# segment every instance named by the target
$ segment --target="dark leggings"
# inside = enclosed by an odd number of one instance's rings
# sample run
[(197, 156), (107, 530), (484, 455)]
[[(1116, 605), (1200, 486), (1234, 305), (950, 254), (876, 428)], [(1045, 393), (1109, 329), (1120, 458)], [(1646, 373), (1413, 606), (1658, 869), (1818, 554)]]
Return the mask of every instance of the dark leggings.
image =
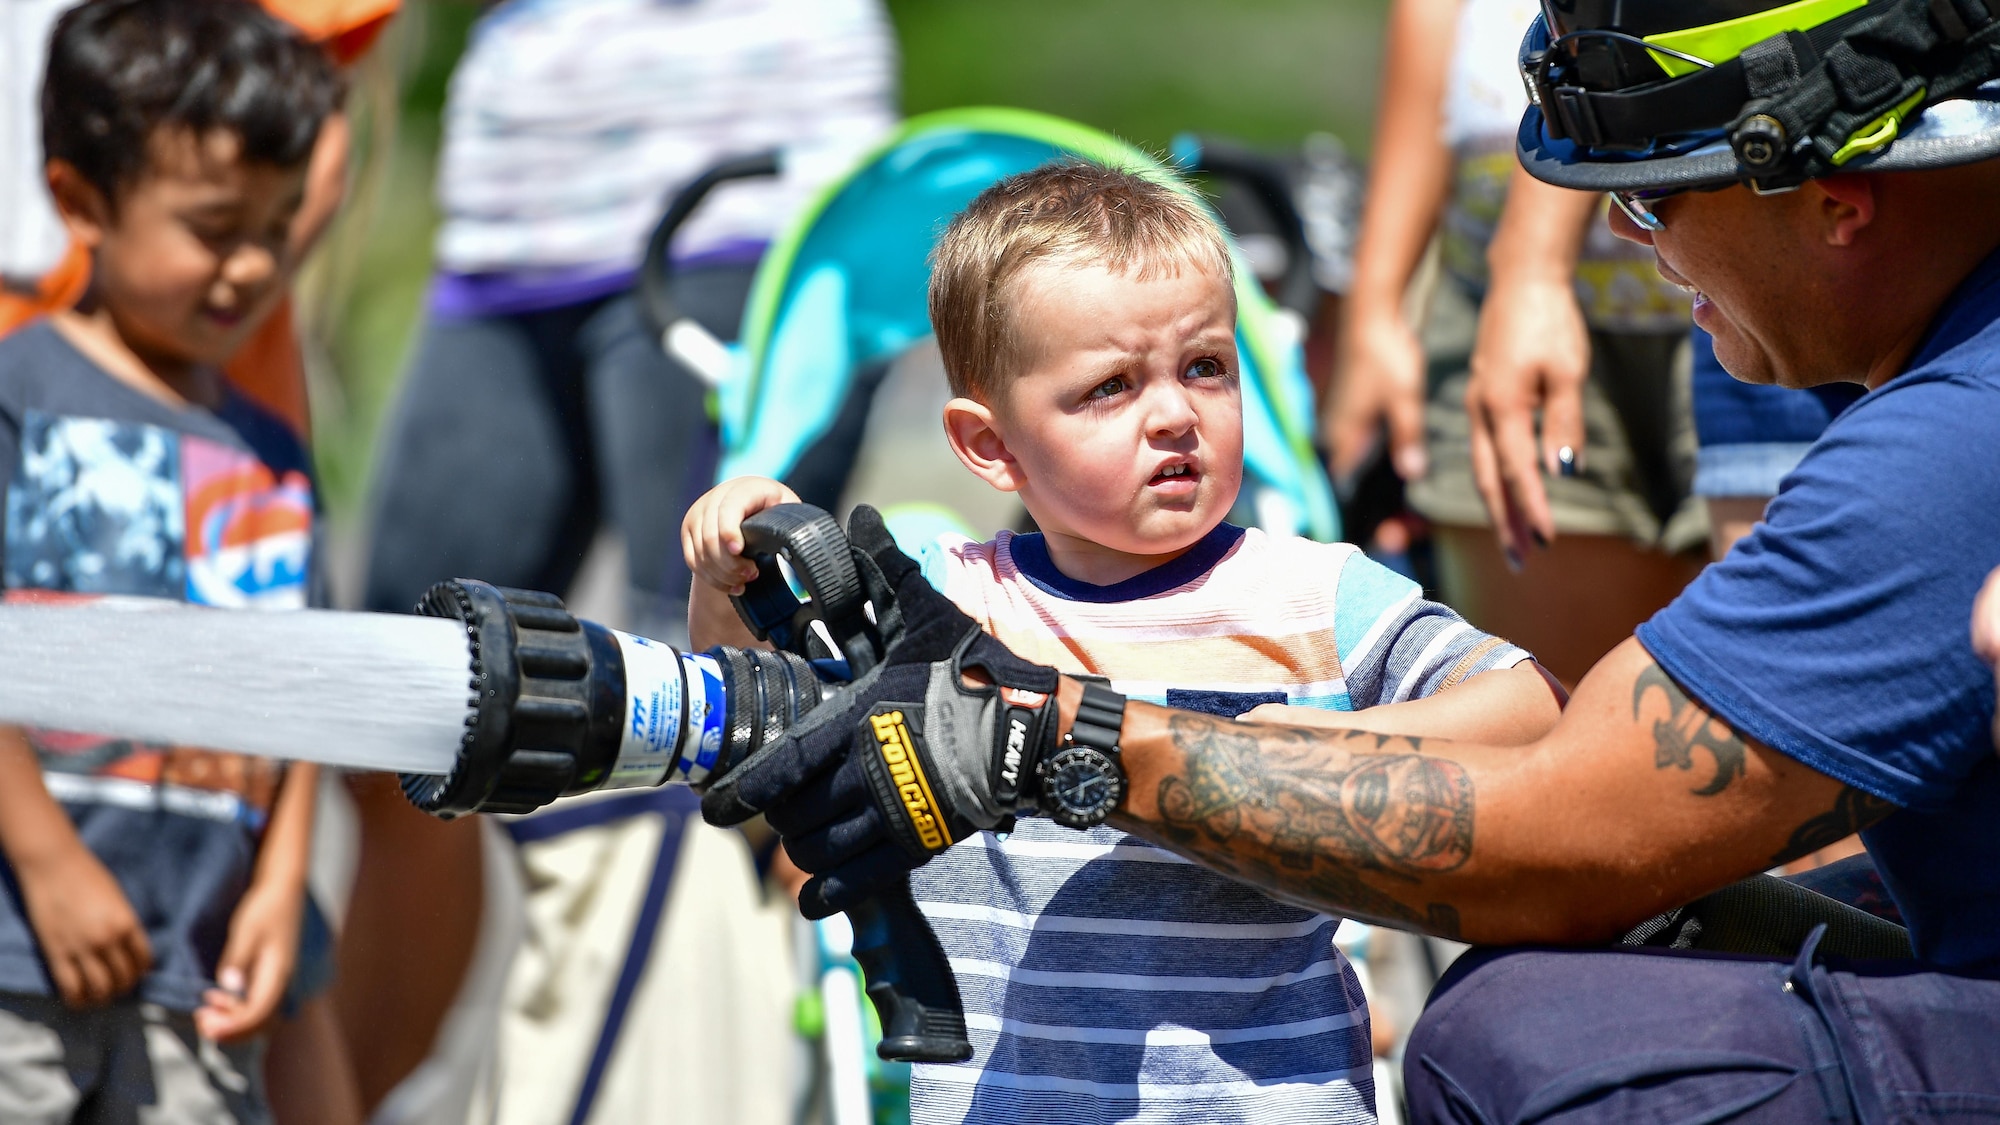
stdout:
[[(430, 583), (454, 577), (474, 577), (504, 585), (566, 593), (601, 523), (608, 520), (624, 534), (629, 578), (626, 628), (664, 640), (684, 640), (689, 576), (681, 557), (677, 528), (683, 512), (709, 483), (716, 455), (701, 384), (648, 337), (629, 294), (545, 311), (428, 323), (394, 411), (386, 424), (373, 491), (365, 603), (373, 611), (408, 611)], [(725, 340), (735, 338), (753, 270), (745, 266), (684, 271), (676, 281), (680, 307)]]

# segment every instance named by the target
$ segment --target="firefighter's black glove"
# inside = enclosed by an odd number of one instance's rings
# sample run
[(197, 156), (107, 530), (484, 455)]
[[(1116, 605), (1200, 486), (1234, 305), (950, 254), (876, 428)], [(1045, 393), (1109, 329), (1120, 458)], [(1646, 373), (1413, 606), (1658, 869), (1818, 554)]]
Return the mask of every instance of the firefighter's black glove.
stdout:
[[(920, 865), (953, 843), (981, 829), (1011, 826), (1013, 814), (1035, 809), (1035, 768), (1055, 743), (1057, 671), (1019, 659), (928, 584), (916, 563), (900, 551), (872, 507), (857, 507), (847, 529), (887, 646), (883, 661), (713, 784), (703, 797), (703, 816), (714, 825), (733, 825), (762, 812), (781, 836), (793, 861), (814, 876), (801, 893), (801, 910), (810, 917), (825, 917), (866, 896), (870, 888)], [(967, 684), (965, 672), (977, 671), (984, 684)]]

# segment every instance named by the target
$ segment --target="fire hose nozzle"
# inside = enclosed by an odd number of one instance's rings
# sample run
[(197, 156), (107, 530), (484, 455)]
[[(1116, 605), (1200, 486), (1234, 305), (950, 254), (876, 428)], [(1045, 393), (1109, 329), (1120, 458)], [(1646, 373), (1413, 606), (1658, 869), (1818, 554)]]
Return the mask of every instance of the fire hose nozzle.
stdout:
[(623, 669), (615, 643), (606, 630), (570, 616), (560, 599), (546, 593), (501, 588), (474, 580), (460, 579), (432, 586), (417, 608), (424, 615), (456, 619), (466, 625), (469, 654), (468, 712), (461, 750), (451, 772), (443, 776), (404, 774), (401, 779), (406, 796), (421, 810), (445, 818), (477, 812), (527, 813), (563, 795), (595, 788), (617, 756), (623, 713), (622, 675), (613, 680), (600, 673), (609, 666)]
[(420, 614), (457, 620), (467, 628), (469, 691), (464, 733), (452, 768), (445, 776), (403, 774), (405, 796), (421, 811), (447, 818), (474, 812), (527, 813), (561, 797), (610, 788), (678, 783), (701, 786), (789, 727), (821, 700), (822, 687), (809, 662), (792, 652), (718, 648), (696, 656), (573, 617), (553, 594), (499, 587), (461, 578), (431, 587), (417, 607)]

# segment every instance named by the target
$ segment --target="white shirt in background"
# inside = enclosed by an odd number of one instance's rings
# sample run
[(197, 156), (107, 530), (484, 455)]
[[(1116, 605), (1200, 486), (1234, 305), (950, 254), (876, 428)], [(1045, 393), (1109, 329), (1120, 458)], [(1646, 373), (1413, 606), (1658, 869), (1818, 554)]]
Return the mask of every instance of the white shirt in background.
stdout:
[[(508, 0), (483, 17), (450, 85), (438, 190), (445, 217), (438, 241), (438, 269), (458, 274), (531, 273), (597, 267), (608, 273), (632, 270), (654, 225), (674, 191), (722, 159), (777, 148), (863, 152), (895, 123), (897, 59), (893, 32), (878, 0)], [(680, 235), (675, 253), (687, 257), (736, 242), (767, 242), (842, 160), (820, 160), (773, 181), (752, 181), (720, 188)]]

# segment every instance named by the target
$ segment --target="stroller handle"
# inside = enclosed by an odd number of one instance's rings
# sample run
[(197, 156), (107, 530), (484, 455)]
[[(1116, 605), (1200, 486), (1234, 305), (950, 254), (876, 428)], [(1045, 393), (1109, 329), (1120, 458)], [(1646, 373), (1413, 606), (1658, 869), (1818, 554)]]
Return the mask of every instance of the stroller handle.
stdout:
[(670, 251), (674, 236), (716, 186), (730, 181), (778, 176), (782, 170), (781, 155), (776, 150), (726, 160), (709, 168), (677, 192), (649, 238), (638, 276), (638, 310), (653, 340), (658, 341), (684, 316), (673, 299), (671, 282), (674, 268)]
[(1175, 154), (1190, 172), (1207, 174), (1243, 187), (1272, 217), (1287, 251), (1286, 274), (1276, 293), (1279, 304), (1310, 319), (1318, 302), (1318, 288), (1312, 276), (1312, 253), (1285, 171), (1275, 158), (1239, 144), (1188, 133), (1174, 139)]

